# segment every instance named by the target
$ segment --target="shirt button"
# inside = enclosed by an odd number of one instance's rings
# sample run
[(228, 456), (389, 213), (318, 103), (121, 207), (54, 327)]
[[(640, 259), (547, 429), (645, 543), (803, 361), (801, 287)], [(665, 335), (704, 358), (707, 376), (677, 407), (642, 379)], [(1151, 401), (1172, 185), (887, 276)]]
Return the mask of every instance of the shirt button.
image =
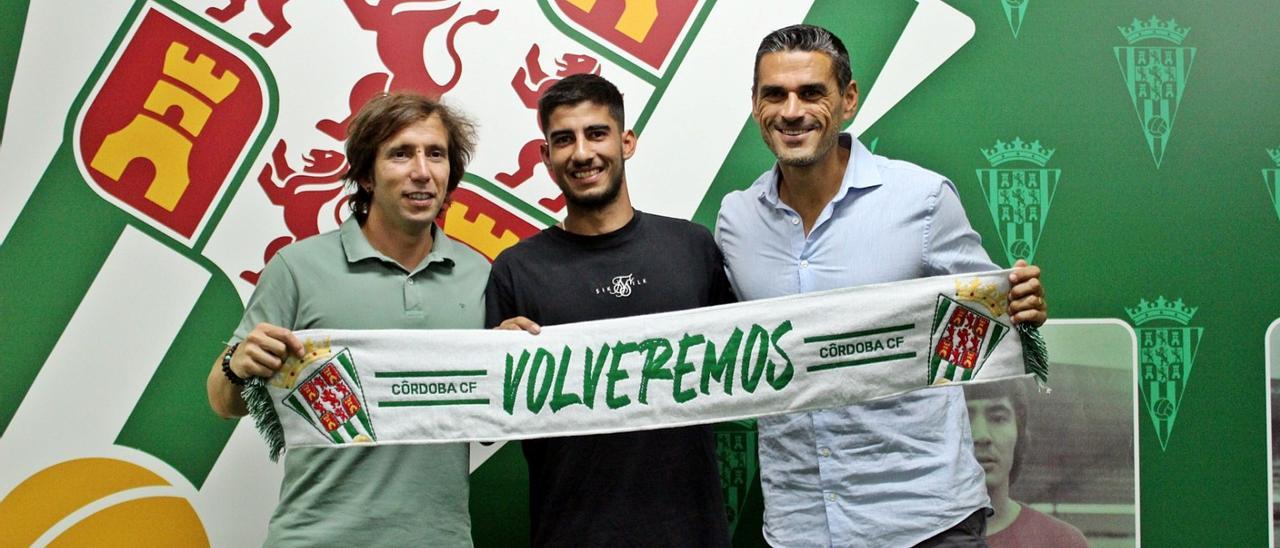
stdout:
[(827, 501), (831, 502), (835, 502), (837, 497), (835, 493), (827, 493), (826, 497)]
[(825, 457), (830, 457), (831, 455), (831, 450), (828, 448), (823, 447), (819, 451), (820, 456)]
[(800, 220), (798, 217), (791, 217), (791, 222), (794, 226), (795, 225), (799, 224)]
[(802, 268), (806, 268), (809, 266), (809, 262), (806, 260), (802, 260), (800, 263), (800, 267)]
[(407, 281), (407, 282), (409, 285), (413, 285), (414, 284), (414, 280), (413, 278), (409, 278)]

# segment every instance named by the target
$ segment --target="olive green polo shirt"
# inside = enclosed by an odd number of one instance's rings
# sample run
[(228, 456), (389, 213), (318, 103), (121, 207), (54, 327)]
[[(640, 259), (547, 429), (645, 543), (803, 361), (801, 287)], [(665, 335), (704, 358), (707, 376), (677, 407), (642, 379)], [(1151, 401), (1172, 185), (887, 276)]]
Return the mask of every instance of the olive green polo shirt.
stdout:
[[(490, 265), (483, 256), (434, 229), (434, 247), (420, 265), (409, 271), (372, 247), (353, 218), (336, 231), (321, 234), (283, 248), (264, 269), (234, 337), (239, 341), (261, 321), (295, 330), (318, 328), (343, 329), (411, 329), (482, 328), (484, 317), (484, 292)], [(342, 448), (299, 448), (286, 451), (280, 500), (269, 525), (267, 544), (293, 546), (471, 546), (468, 506), (469, 455), (466, 443)]]

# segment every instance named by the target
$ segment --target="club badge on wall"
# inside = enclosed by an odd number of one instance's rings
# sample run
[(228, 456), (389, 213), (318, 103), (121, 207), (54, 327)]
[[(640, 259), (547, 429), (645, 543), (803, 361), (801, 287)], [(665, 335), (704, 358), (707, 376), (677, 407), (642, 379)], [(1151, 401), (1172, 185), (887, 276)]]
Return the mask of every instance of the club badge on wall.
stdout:
[(1193, 47), (1181, 47), (1190, 29), (1177, 26), (1175, 20), (1164, 21), (1153, 16), (1144, 22), (1135, 18), (1130, 26), (1117, 27), (1130, 46), (1115, 47), (1114, 51), (1149, 148), (1157, 168), (1161, 165), (1173, 127), (1177, 111), (1183, 98), (1192, 64), (1197, 50)]
[(219, 38), (183, 19), (177, 12), (150, 5), (127, 32), (129, 38), (109, 60), (105, 72), (89, 84), (90, 94), (74, 125), (75, 153), (84, 179), (99, 196), (143, 222), (187, 245), (193, 245), (210, 222), (221, 200), (246, 162), (245, 149), (251, 149), (267, 121), (270, 93), (254, 64)]
[(1007, 20), (1012, 31), (1014, 38), (1016, 39), (1025, 17), (1028, 5), (1031, 0), (1000, 0)]
[(1188, 307), (1181, 299), (1171, 302), (1161, 295), (1153, 302), (1142, 299), (1135, 308), (1125, 308), (1136, 329), (1140, 344), (1140, 360), (1141, 366), (1139, 386), (1162, 449), (1166, 449), (1187, 385), (1204, 328), (1188, 326), (1198, 307)]
[(721, 484), (724, 496), (725, 508), (730, 526), (730, 531), (737, 531), (737, 525), (754, 483), (757, 469), (757, 439), (756, 420), (748, 419), (715, 425), (716, 449)]
[(1033, 263), (1038, 242), (1043, 231), (1052, 200), (1058, 186), (1062, 170), (1045, 167), (1056, 150), (1044, 148), (1038, 139), (1027, 144), (1019, 137), (1007, 143), (997, 140), (993, 148), (980, 150), (992, 167), (975, 170), (1010, 266), (1020, 258)]
[(1280, 218), (1280, 146), (1275, 149), (1267, 149), (1268, 155), (1277, 166), (1273, 168), (1266, 168), (1262, 170), (1264, 181), (1274, 207), (1278, 218)]

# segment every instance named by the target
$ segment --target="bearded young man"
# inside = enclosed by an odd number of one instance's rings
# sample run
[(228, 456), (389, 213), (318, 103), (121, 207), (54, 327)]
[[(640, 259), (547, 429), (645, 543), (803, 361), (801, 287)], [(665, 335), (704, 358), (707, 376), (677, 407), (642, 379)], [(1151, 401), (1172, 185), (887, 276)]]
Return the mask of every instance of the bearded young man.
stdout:
[[(483, 256), (446, 236), (434, 223), (451, 191), (457, 187), (474, 148), (474, 127), (462, 115), (435, 101), (417, 95), (395, 94), (374, 98), (361, 109), (349, 128), (346, 150), (350, 168), (346, 179), (355, 187), (350, 199), (353, 215), (338, 229), (283, 247), (264, 269), (230, 345), (216, 361), (207, 381), (208, 398), (216, 414), (228, 419), (247, 414), (241, 390), (249, 377), (270, 378), (289, 356), (303, 357), (303, 345), (292, 331), (306, 329), (445, 329), (480, 328), (483, 320), (483, 290), (490, 266)], [(267, 546), (353, 545), (358, 546), (470, 546), (469, 489), (469, 449), (465, 443), (342, 448), (292, 448), (285, 455), (280, 501), (269, 522)]]
[[(798, 25), (777, 30), (764, 38), (757, 51), (752, 95), (753, 117), (778, 163), (746, 189), (725, 196), (716, 227), (716, 240), (723, 251), (734, 290), (744, 301), (939, 275), (996, 270), (969, 224), (953, 184), (942, 176), (905, 162), (875, 156), (840, 128), (852, 118), (859, 100), (846, 48), (836, 36), (821, 27)], [(974, 458), (963, 393), (955, 387), (923, 390), (834, 409), (766, 417), (758, 419), (761, 478), (765, 499), (764, 535), (775, 546), (984, 546), (983, 530), (990, 503), (984, 488), (983, 471)], [(1011, 276), (1010, 315), (1015, 323), (1043, 324), (1046, 314), (1038, 268), (1019, 261)]]
[[(631, 208), (624, 166), (636, 151), (637, 135), (625, 129), (622, 97), (615, 86), (599, 76), (585, 74), (566, 77), (541, 96), (538, 111), (545, 138), (541, 157), (566, 198), (567, 215), (561, 226), (551, 227), (503, 252), (495, 260), (487, 292), (487, 325), (538, 333), (539, 326), (665, 312), (733, 302), (720, 253), (706, 228), (684, 221), (640, 212)], [(711, 425), (680, 428), (523, 441), (523, 449), (529, 468), (531, 537), (534, 546), (729, 546), (729, 538)]]

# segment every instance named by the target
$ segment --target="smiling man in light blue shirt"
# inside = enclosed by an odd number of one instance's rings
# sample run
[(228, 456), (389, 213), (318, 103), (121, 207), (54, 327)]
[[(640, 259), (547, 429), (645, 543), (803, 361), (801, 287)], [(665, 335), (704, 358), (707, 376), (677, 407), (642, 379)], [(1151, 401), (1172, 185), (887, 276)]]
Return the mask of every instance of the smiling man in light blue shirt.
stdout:
[[(876, 156), (839, 128), (854, 116), (858, 95), (845, 48), (838, 38), (820, 27), (799, 25), (778, 30), (765, 38), (757, 53), (752, 112), (778, 163), (745, 190), (725, 196), (715, 232), (735, 291), (741, 299), (748, 300), (937, 275), (996, 270), (968, 222), (952, 182), (912, 164)], [(836, 409), (761, 418), (759, 448), (765, 504), (765, 538), (776, 546), (981, 546), (989, 507), (982, 468), (974, 457), (963, 392), (958, 387), (925, 390)], [(1047, 318), (1039, 269), (1020, 260), (1011, 278), (1010, 313), (1014, 321), (1040, 325)]]

